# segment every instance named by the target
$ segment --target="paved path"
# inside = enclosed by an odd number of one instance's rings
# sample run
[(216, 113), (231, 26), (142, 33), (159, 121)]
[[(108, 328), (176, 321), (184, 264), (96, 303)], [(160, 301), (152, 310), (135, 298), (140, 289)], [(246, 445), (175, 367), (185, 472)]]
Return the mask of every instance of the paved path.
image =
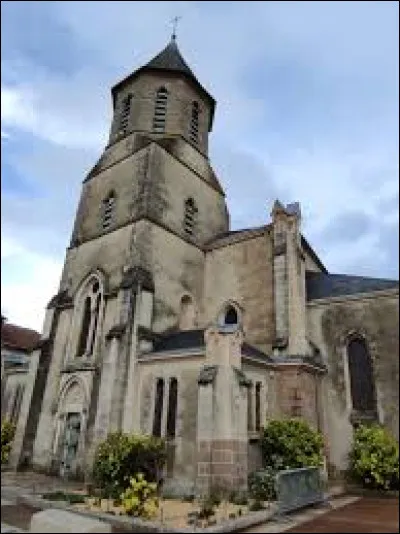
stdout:
[(2, 522), (1, 523), (1, 527), (0, 532), (3, 533), (12, 533), (23, 532), (27, 532), (22, 530)]
[(398, 533), (399, 531), (399, 503), (398, 499), (381, 498), (381, 499), (364, 497), (356, 502), (347, 505), (340, 509), (331, 511), (317, 518), (290, 529), (285, 532), (298, 533)]
[(265, 523), (242, 530), (243, 533), (259, 533), (274, 534), (283, 532), (288, 533), (357, 533), (361, 532), (370, 533), (399, 533), (399, 499), (380, 498), (362, 498), (354, 496), (342, 496), (331, 501), (331, 508), (321, 506), (308, 508), (301, 511), (289, 514), (280, 520)]

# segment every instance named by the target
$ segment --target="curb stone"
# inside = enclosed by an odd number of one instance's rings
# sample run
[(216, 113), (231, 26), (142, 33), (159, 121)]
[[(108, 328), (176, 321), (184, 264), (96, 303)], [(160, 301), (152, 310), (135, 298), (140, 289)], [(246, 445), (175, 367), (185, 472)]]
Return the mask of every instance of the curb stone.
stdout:
[[(167, 528), (159, 524), (148, 521), (144, 521), (138, 518), (129, 518), (113, 516), (103, 512), (96, 512), (79, 510), (71, 506), (67, 502), (51, 501), (28, 495), (19, 495), (17, 498), (17, 504), (23, 504), (42, 509), (59, 509), (72, 512), (82, 516), (100, 519), (107, 522), (113, 526), (122, 527), (134, 527), (137, 532), (150, 532), (193, 533), (193, 528)], [(276, 506), (272, 505), (269, 509), (253, 512), (249, 515), (226, 521), (218, 525), (202, 528), (196, 528), (197, 532), (211, 533), (232, 532), (258, 525), (272, 519), (276, 512)]]

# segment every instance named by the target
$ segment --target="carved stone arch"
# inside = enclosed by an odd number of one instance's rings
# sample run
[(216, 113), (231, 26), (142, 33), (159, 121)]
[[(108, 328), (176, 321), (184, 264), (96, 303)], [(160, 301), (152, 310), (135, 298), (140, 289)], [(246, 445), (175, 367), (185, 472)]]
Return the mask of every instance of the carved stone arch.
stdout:
[[(82, 398), (77, 400), (82, 407), (82, 412), (87, 412), (89, 404), (89, 394), (87, 390), (87, 386), (82, 378), (76, 375), (73, 375), (65, 382), (60, 391), (58, 403), (58, 409), (57, 411), (60, 416), (63, 412), (67, 404), (67, 400), (71, 401), (72, 400), (67, 398), (73, 393), (81, 391), (82, 395)], [(76, 401), (75, 404), (79, 404)]]
[(102, 270), (97, 268), (88, 273), (81, 281), (74, 294), (74, 308), (67, 349), (66, 359), (70, 360), (80, 356), (95, 357), (99, 343), (99, 334), (102, 328), (102, 321), (104, 316), (105, 304), (106, 276)]
[(76, 470), (76, 461), (85, 441), (89, 396), (87, 388), (83, 379), (77, 375), (70, 376), (60, 389), (57, 412), (54, 422), (53, 447), (53, 459), (62, 476), (67, 471)]
[(108, 290), (108, 278), (105, 272), (100, 268), (96, 268), (91, 270), (82, 278), (75, 291), (73, 297), (75, 304), (77, 300), (79, 300), (88, 288), (92, 282), (96, 280), (100, 283), (100, 290), (102, 290), (103, 294)]

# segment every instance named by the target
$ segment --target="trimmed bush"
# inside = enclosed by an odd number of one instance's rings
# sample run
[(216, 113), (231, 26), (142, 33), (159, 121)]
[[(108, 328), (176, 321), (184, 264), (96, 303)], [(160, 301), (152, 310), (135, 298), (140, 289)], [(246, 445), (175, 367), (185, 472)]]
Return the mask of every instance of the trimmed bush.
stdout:
[(15, 425), (7, 420), (3, 420), (1, 424), (1, 465), (6, 464), (8, 461), (12, 443), (15, 433)]
[(162, 439), (144, 435), (130, 435), (119, 432), (109, 434), (106, 440), (99, 445), (95, 454), (93, 470), (93, 478), (97, 486), (101, 489), (103, 496), (117, 498), (126, 489), (130, 486), (131, 478), (141, 473), (148, 482), (158, 482), (158, 476), (165, 461), (165, 445)]
[(257, 501), (271, 501), (276, 499), (275, 482), (275, 478), (276, 472), (273, 468), (269, 467), (262, 470), (255, 471), (248, 476), (248, 483), (249, 493), (251, 497)]
[(270, 501), (276, 499), (275, 481), (277, 472), (281, 470), (315, 466), (321, 466), (323, 461), (323, 439), (321, 434), (310, 427), (306, 420), (296, 419), (273, 420), (269, 421), (263, 431), (261, 442), (263, 464), (264, 468), (250, 474), (248, 480), (250, 496), (257, 501)]
[(271, 468), (275, 471), (286, 469), (314, 466), (321, 466), (323, 462), (322, 449), (323, 451), (323, 439), (321, 434), (317, 431), (311, 428), (306, 421), (299, 419), (287, 419), (283, 420), (271, 420), (263, 430), (261, 446), (262, 445), (263, 465)]
[(121, 495), (122, 504), (125, 511), (129, 516), (140, 517), (146, 519), (151, 519), (157, 513), (159, 502), (157, 496), (157, 484), (147, 482), (141, 472), (137, 476), (130, 479), (130, 486)]
[(366, 488), (386, 490), (395, 489), (399, 489), (399, 445), (393, 436), (383, 427), (377, 424), (371, 425), (362, 425), (358, 426), (354, 433), (354, 440), (350, 456), (350, 476), (356, 482), (361, 484)]

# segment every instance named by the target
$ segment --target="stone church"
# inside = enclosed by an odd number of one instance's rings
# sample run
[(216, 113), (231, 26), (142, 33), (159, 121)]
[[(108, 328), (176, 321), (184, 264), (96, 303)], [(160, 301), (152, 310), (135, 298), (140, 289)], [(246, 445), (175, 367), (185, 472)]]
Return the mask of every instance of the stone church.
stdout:
[(183, 59), (174, 35), (166, 47), (154, 58), (112, 87), (113, 116), (107, 147), (85, 178), (58, 291), (47, 306), (41, 339), (32, 354), (11, 459), (12, 467), (30, 465), (41, 471), (81, 476), (89, 472), (96, 445), (114, 430), (165, 436), (169, 453), (163, 480), (170, 490), (181, 493), (215, 484), (238, 488), (246, 486), (248, 473), (260, 466), (259, 431), (269, 418), (303, 417), (324, 435), (326, 467), (330, 476), (340, 476), (346, 466), (354, 425), (361, 420), (378, 420), (398, 436), (399, 337), (398, 330), (398, 281), (330, 274), (301, 231), (301, 212), (298, 202), (286, 205), (276, 200), (263, 226), (231, 231), (224, 190), (208, 158), (209, 137), (215, 117), (216, 102)]

